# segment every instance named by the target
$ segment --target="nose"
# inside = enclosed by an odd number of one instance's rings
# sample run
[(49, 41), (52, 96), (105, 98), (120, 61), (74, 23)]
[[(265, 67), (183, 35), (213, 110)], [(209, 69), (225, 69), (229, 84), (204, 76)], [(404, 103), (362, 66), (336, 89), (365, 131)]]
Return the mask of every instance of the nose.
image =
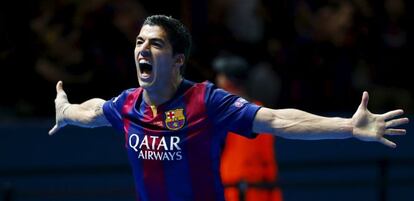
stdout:
[(139, 54), (143, 57), (150, 57), (151, 55), (151, 51), (150, 53), (149, 49), (144, 49), (140, 51)]

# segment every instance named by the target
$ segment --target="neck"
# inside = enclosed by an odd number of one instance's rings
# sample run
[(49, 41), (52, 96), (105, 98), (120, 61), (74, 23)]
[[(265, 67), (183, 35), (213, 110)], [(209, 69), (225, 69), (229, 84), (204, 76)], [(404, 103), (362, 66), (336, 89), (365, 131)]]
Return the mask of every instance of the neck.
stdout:
[(144, 101), (149, 105), (153, 106), (157, 106), (162, 104), (166, 102), (172, 98), (176, 92), (179, 86), (183, 79), (181, 76), (178, 76), (177, 79), (173, 79), (170, 84), (165, 85), (161, 88), (153, 89), (144, 89), (143, 96)]

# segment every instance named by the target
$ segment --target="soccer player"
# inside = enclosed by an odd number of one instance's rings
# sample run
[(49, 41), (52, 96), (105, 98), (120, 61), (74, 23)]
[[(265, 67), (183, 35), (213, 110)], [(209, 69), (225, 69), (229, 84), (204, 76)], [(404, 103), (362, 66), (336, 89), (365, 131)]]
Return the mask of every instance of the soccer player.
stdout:
[(403, 114), (403, 110), (395, 110), (382, 114), (373, 114), (367, 110), (368, 93), (364, 91), (361, 103), (352, 118), (326, 117), (316, 115), (295, 109), (272, 109), (258, 106), (218, 88), (208, 82), (194, 83), (183, 78), (181, 74), (190, 49), (191, 37), (188, 31), (178, 20), (162, 15), (154, 15), (146, 19), (136, 39), (135, 58), (139, 88), (127, 89), (118, 96), (110, 100), (94, 98), (80, 104), (69, 103), (61, 81), (56, 84), (57, 95), (55, 100), (56, 114), (56, 124), (49, 132), (50, 136), (66, 125), (73, 125), (85, 127), (111, 126), (125, 135), (125, 142), (135, 181), (138, 200), (151, 201), (179, 201), (183, 200), (206, 201), (224, 201), (224, 195), (219, 170), (220, 154), (227, 132), (231, 131), (253, 139), (257, 133), (268, 133), (285, 138), (310, 140), (355, 138), (365, 141), (376, 141), (390, 147), (396, 147), (395, 143), (385, 138), (384, 135), (403, 135), (407, 130), (394, 127), (408, 123), (408, 118), (395, 118)]

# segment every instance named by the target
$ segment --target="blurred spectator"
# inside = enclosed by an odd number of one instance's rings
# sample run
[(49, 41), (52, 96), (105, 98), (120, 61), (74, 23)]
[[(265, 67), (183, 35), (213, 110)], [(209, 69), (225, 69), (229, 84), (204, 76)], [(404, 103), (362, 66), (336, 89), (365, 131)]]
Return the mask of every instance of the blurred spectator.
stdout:
[[(107, 97), (110, 91), (119, 91), (123, 87), (132, 87), (138, 84), (135, 77), (136, 71), (134, 62), (131, 58), (133, 51), (137, 33), (144, 18), (147, 15), (145, 10), (137, 1), (131, 0), (108, 0), (89, 5), (87, 4), (83, 5), (84, 13), (84, 18), (82, 26), (81, 44), (85, 54), (85, 66), (93, 66), (95, 75), (90, 87), (98, 90), (94, 92), (101, 97)], [(110, 85), (105, 85), (110, 81)], [(82, 88), (82, 84), (78, 87)], [(102, 84), (106, 87), (101, 87)]]
[[(64, 80), (69, 89), (75, 88), (74, 93), (81, 93), (76, 95), (80, 101), (92, 94), (102, 97), (106, 97), (110, 91), (118, 91), (122, 88), (136, 86), (134, 61), (130, 59), (134, 46), (136, 34), (141, 20), (146, 16), (146, 12), (139, 2), (131, 0), (111, 0), (89, 1), (84, 2), (71, 0), (62, 0), (58, 1), (40, 1), (38, 14), (31, 22), (31, 29), (36, 34), (39, 49), (35, 63), (35, 71), (40, 79), (35, 83), (39, 86), (53, 85), (58, 80)], [(46, 105), (35, 103), (34, 107), (40, 110), (45, 110)], [(109, 80), (112, 85), (105, 85)], [(37, 115), (42, 114), (34, 111)], [(99, 87), (103, 85), (107, 87)]]
[[(0, 78), (3, 93), (10, 95), (0, 102), (0, 112), (10, 116), (47, 116), (53, 113), (53, 109), (47, 100), (53, 99), (53, 91), (39, 89), (52, 88), (56, 80), (63, 79), (78, 101), (82, 101), (91, 95), (106, 98), (111, 91), (117, 91), (136, 85), (134, 64), (130, 57), (133, 51), (136, 34), (143, 18), (148, 14), (158, 13), (171, 14), (178, 18), (185, 13), (188, 22), (193, 22), (194, 47), (185, 76), (196, 81), (213, 80), (215, 74), (210, 64), (219, 51), (228, 50), (242, 56), (250, 63), (268, 63), (280, 76), (280, 82), (284, 87), (280, 89), (280, 96), (274, 104), (271, 99), (265, 103), (285, 107), (296, 107), (315, 112), (328, 112), (333, 110), (354, 111), (347, 102), (359, 99), (360, 90), (369, 90), (375, 98), (371, 105), (372, 109), (388, 107), (403, 107), (408, 112), (412, 112), (414, 108), (413, 98), (414, 88), (411, 88), (409, 67), (414, 63), (411, 57), (413, 27), (410, 24), (410, 10), (413, 4), (405, 0), (383, 0), (379, 1), (359, 0), (337, 0), (319, 1), (303, 0), (293, 1), (243, 0), (243, 2), (231, 0), (214, 0), (202, 3), (194, 12), (182, 11), (188, 1), (162, 3), (161, 7), (157, 6), (162, 1), (108, 0), (80, 1), (74, 0), (59, 0), (55, 1), (35, 0), (22, 6), (17, 2), (8, 1), (1, 8), (0, 29), (1, 27), (0, 63), (3, 68)], [(19, 94), (15, 88), (5, 86), (17, 86), (20, 79), (28, 82), (33, 89)], [(40, 93), (45, 99), (38, 99)], [(112, 85), (104, 85), (110, 81)]]
[(354, 36), (352, 31), (354, 7), (350, 2), (337, 0), (322, 4), (306, 1), (299, 1), (296, 8), (295, 28), (297, 37), (289, 51), (288, 66), (285, 73), (288, 75), (285, 86), (290, 86), (290, 103), (296, 106), (318, 112), (336, 110), (344, 111), (349, 110), (347, 102), (351, 101), (355, 94), (352, 88), (352, 72), (355, 65)]
[(374, 27), (370, 31), (376, 30), (375, 35), (371, 35), (377, 45), (369, 47), (366, 51), (372, 51), (373, 56), (359, 62), (354, 81), (356, 89), (370, 89), (372, 95), (376, 97), (376, 101), (371, 104), (372, 109), (387, 107), (400, 107), (409, 112), (413, 112), (413, 89), (406, 86), (410, 86), (410, 71), (407, 67), (413, 64), (410, 54), (409, 39), (409, 25), (406, 9), (406, 4), (404, 0), (384, 0), (383, 2), (372, 9), (375, 15), (371, 17), (380, 22)]
[[(274, 137), (270, 135), (260, 134), (254, 139), (248, 139), (239, 135), (230, 132), (227, 136), (226, 141), (222, 155), (221, 168), (221, 175), (224, 184), (234, 184), (238, 182), (258, 183), (262, 182), (275, 183), (277, 178), (277, 167), (274, 149)], [(248, 77), (251, 72), (248, 64), (243, 58), (232, 55), (224, 55), (216, 58), (213, 62), (213, 66), (217, 73), (216, 81), (217, 85), (231, 93), (245, 98), (258, 104), (260, 104), (258, 101), (250, 99), (246, 91), (246, 85)], [(245, 200), (250, 201), (255, 201), (259, 200), (264, 201), (275, 201), (282, 200), (281, 189), (268, 190), (270, 189), (252, 189), (248, 188), (245, 195)], [(225, 196), (227, 201), (235, 201), (240, 200), (238, 190), (234, 188), (225, 188)]]
[(262, 62), (258, 64), (253, 66), (254, 69), (250, 72), (248, 78), (245, 82), (246, 82), (246, 90), (249, 94), (248, 97), (252, 97), (253, 99), (258, 100), (263, 103), (263, 105), (276, 108), (278, 106), (278, 102), (281, 89), (282, 89), (281, 84), (282, 86), (281, 80), (278, 74), (274, 70), (270, 63)]

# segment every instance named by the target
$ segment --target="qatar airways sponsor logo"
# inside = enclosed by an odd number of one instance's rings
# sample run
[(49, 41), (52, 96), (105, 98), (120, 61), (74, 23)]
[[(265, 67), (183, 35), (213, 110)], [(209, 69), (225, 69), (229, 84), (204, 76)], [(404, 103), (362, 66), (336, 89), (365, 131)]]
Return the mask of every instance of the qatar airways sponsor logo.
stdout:
[(131, 134), (128, 141), (130, 148), (134, 150), (137, 154), (139, 159), (150, 160), (165, 160), (169, 161), (182, 160), (182, 153), (181, 148), (179, 145), (180, 141), (180, 137), (176, 136), (156, 136), (146, 135), (140, 136), (137, 134)]

